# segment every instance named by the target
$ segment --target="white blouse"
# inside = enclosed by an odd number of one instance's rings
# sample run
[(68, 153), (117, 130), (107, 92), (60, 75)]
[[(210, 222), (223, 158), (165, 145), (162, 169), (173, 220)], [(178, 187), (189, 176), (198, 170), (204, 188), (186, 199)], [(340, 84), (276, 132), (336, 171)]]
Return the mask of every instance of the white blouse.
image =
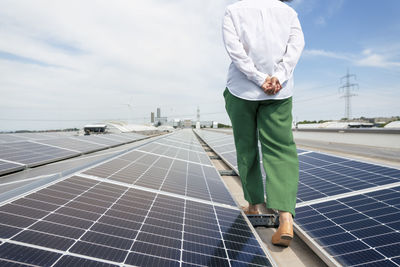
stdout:
[[(296, 11), (289, 6), (278, 0), (243, 0), (228, 6), (226, 9), (223, 24), (223, 37), (225, 48), (232, 61), (228, 71), (227, 87), (232, 94), (240, 98), (250, 100), (283, 99), (290, 97), (293, 93), (293, 72), (304, 48), (304, 37)], [(268, 76), (273, 76), (277, 77), (283, 87), (281, 91), (275, 95), (268, 95), (260, 88)]]

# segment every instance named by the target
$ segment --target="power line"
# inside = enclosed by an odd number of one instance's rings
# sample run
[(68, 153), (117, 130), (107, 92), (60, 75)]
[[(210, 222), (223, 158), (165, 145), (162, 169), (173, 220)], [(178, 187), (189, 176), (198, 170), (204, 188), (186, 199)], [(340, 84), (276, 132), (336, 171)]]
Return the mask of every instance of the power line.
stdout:
[(320, 96), (310, 97), (312, 98), (300, 99), (294, 99), (294, 103), (298, 103), (305, 102), (317, 99), (330, 97), (335, 96), (338, 94), (336, 93), (332, 94), (329, 94)]

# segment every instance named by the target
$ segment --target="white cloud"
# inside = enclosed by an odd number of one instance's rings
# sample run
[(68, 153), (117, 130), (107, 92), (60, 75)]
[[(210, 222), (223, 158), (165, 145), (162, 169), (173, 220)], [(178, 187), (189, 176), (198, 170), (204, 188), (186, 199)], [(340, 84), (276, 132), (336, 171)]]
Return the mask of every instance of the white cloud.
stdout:
[(372, 49), (364, 49), (361, 53), (357, 54), (351, 53), (345, 53), (314, 49), (309, 50), (305, 50), (303, 54), (304, 58), (323, 57), (335, 59), (347, 61), (354, 65), (366, 67), (372, 67), (379, 68), (400, 70), (400, 62), (391, 60), (393, 58), (393, 54), (389, 53), (381, 52), (381, 53), (373, 51)]
[[(135, 118), (149, 117), (150, 112), (160, 105), (166, 114), (195, 114), (198, 104), (202, 108), (202, 112), (210, 112), (220, 108), (223, 112), (222, 92), (224, 88), (226, 72), (229, 62), (222, 45), (221, 32), (221, 22), (225, 5), (232, 1), (195, 0), (189, 2), (178, 0), (171, 1), (151, 0), (138, 2), (125, 0), (111, 1), (20, 1), (4, 0), (0, 5), (0, 70), (0, 94), (7, 97), (0, 97), (0, 118), (41, 119), (63, 120), (74, 119), (90, 118), (126, 118), (132, 116), (125, 104), (133, 97)], [(1, 130), (7, 128), (6, 123), (2, 123)]]
[(308, 57), (325, 57), (330, 58), (347, 60), (349, 58), (345, 54), (331, 51), (327, 51), (322, 49), (307, 49), (303, 51), (303, 56), (307, 58)]
[(354, 62), (357, 65), (367, 67), (373, 67), (390, 69), (395, 68), (400, 68), (400, 62), (395, 62), (390, 60), (389, 56), (385, 55), (376, 54), (369, 50), (367, 50), (367, 53), (363, 53), (364, 57), (359, 59)]

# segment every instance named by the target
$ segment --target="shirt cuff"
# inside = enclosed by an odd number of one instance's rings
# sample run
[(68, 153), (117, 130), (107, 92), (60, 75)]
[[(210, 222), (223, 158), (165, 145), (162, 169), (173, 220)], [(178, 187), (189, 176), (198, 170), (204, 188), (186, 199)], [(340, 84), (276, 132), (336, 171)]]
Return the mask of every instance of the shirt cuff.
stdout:
[(284, 73), (280, 72), (276, 72), (273, 76), (274, 77), (276, 77), (281, 85), (285, 82), (286, 82), (285, 76)]
[(260, 73), (259, 71), (255, 77), (254, 82), (260, 87), (264, 84), (268, 76), (268, 75), (261, 72)]

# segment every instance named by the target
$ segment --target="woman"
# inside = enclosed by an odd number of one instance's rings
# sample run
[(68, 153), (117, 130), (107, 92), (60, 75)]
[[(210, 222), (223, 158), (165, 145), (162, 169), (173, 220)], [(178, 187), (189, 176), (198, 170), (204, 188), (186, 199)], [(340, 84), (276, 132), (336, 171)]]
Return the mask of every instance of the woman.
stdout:
[(298, 162), (297, 151), (292, 134), (292, 106), (293, 72), (304, 48), (304, 37), (296, 12), (281, 0), (244, 0), (228, 6), (225, 13), (223, 24), (223, 37), (226, 50), (232, 61), (228, 74), (227, 87), (224, 92), (225, 106), (232, 123), (238, 162), (238, 167), (245, 199), (249, 202), (249, 206), (244, 208), (245, 214), (258, 214), (257, 204), (264, 204), (264, 193), (258, 148), (258, 139), (261, 143), (263, 167), (266, 173), (266, 188), (267, 208), (279, 210), (280, 220), (280, 225), (277, 231), (272, 237), (272, 244), (288, 246), (293, 237), (293, 219), (295, 215), (295, 210), (298, 181)]

